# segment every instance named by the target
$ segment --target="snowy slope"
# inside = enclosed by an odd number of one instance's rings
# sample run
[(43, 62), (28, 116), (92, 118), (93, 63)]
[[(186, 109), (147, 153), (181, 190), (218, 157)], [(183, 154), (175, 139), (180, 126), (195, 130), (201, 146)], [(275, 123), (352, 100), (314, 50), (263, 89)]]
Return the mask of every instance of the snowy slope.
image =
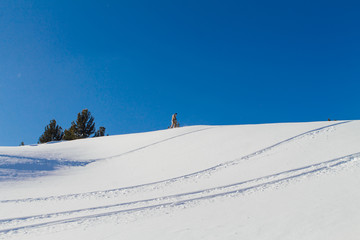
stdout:
[(0, 239), (189, 239), (359, 239), (360, 229), (360, 160), (360, 121), (339, 121), (333, 122), (292, 123), (230, 126), (195, 126), (145, 133), (114, 136), (22, 147), (0, 147)]

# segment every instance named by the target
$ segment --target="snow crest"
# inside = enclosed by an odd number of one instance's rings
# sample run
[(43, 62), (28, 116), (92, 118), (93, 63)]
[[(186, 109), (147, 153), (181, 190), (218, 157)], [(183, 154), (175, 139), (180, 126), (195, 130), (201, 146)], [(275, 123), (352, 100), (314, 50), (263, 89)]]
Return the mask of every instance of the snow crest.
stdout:
[[(174, 238), (185, 239), (203, 238), (210, 239), (220, 236), (225, 239), (302, 239), (319, 238), (335, 239), (341, 233), (349, 239), (355, 239), (359, 231), (356, 223), (360, 219), (359, 210), (349, 212), (360, 198), (360, 193), (358, 189), (360, 168), (360, 120), (334, 122), (293, 123), (231, 126), (196, 126), (153, 132), (22, 147), (0, 147), (0, 239), (118, 239), (122, 237), (129, 239), (151, 238), (164, 239)], [(313, 214), (303, 214), (311, 209)]]

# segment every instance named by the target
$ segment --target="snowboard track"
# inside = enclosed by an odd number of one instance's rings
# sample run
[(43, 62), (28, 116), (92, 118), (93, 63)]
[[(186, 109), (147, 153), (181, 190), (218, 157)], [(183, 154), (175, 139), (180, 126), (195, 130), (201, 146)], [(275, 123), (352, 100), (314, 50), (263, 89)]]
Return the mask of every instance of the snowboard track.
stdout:
[[(89, 159), (81, 161), (70, 161), (63, 158), (45, 158), (24, 156), (18, 155), (0, 154), (0, 169), (15, 169), (24, 170), (28, 167), (30, 171), (52, 171), (62, 166), (84, 166), (91, 163), (98, 161), (106, 160), (116, 158), (154, 146), (183, 136), (195, 133), (213, 128), (214, 127), (206, 127), (204, 128), (184, 133), (178, 135), (163, 139), (153, 143), (130, 150), (126, 152), (108, 157), (102, 158), (93, 159)], [(22, 161), (13, 163), (6, 163), (5, 161), (1, 161), (2, 158), (6, 159), (17, 159)]]
[[(333, 124), (310, 130), (289, 138), (274, 144), (270, 146), (256, 151), (245, 156), (216, 165), (212, 167), (188, 174), (176, 177), (158, 181), (136, 185), (124, 187), (105, 190), (101, 190), (81, 193), (77, 193), (53, 196), (32, 198), (17, 199), (7, 200), (1, 200), (0, 203), (21, 202), (45, 201), (50, 200), (62, 200), (70, 198), (72, 199), (77, 198), (82, 198), (86, 196), (91, 196), (98, 195), (103, 196), (110, 193), (117, 192), (125, 191), (163, 184), (170, 184), (178, 181), (192, 178), (196, 178), (233, 165), (239, 164), (240, 162), (262, 154), (280, 146), (309, 135), (317, 134), (327, 129), (340, 125), (352, 122), (351, 120), (347, 121), (344, 121)], [(100, 158), (96, 160), (103, 160), (111, 158), (120, 157), (134, 152), (139, 151), (152, 146), (186, 135), (206, 130), (212, 129), (215, 127), (208, 127), (185, 133), (150, 144), (129, 151), (124, 153), (107, 158)], [(88, 161), (96, 161), (95, 159)]]
[[(142, 200), (83, 209), (54, 213), (17, 218), (0, 220), (0, 225), (25, 223), (30, 220), (50, 220), (50, 221), (33, 224), (14, 227), (0, 230), (0, 236), (16, 233), (23, 231), (30, 231), (34, 229), (46, 227), (54, 227), (58, 225), (72, 223), (82, 223), (89, 220), (95, 220), (106, 217), (128, 214), (141, 211), (156, 210), (162, 208), (176, 207), (211, 199), (222, 197), (235, 196), (255, 191), (264, 190), (271, 187), (280, 185), (303, 178), (321, 174), (329, 171), (333, 171), (339, 167), (360, 160), (360, 152), (322, 162), (265, 176), (227, 185), (190, 192), (177, 194)], [(67, 219), (54, 220), (54, 218), (73, 214), (77, 213), (85, 213), (88, 215), (66, 218)], [(119, 210), (113, 210), (117, 207), (129, 207)], [(93, 212), (99, 210), (106, 210), (108, 211), (97, 213)]]

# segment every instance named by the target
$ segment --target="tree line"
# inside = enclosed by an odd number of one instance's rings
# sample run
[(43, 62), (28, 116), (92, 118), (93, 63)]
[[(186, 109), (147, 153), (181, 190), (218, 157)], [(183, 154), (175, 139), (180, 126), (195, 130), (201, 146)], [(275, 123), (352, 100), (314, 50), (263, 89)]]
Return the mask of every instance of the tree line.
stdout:
[(76, 121), (72, 121), (70, 128), (63, 131), (62, 127), (57, 124), (55, 119), (51, 120), (49, 124), (45, 127), (45, 131), (39, 138), (38, 143), (44, 143), (54, 141), (68, 140), (72, 140), (86, 138), (90, 137), (93, 133), (95, 137), (105, 136), (105, 127), (100, 127), (96, 132), (94, 118), (88, 110), (89, 109), (85, 109), (81, 111), (83, 112), (78, 113)]

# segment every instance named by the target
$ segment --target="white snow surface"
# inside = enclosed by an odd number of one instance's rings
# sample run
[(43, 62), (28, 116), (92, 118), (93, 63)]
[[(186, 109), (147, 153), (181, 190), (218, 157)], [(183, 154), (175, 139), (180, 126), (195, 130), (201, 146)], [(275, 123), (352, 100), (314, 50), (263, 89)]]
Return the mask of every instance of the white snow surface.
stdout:
[(53, 240), (73, 239), (100, 240), (131, 239), (304, 239), (360, 239), (360, 121), (330, 121), (323, 122), (220, 126), (194, 126), (143, 133), (93, 138), (64, 142), (18, 147), (0, 147), (0, 239)]

